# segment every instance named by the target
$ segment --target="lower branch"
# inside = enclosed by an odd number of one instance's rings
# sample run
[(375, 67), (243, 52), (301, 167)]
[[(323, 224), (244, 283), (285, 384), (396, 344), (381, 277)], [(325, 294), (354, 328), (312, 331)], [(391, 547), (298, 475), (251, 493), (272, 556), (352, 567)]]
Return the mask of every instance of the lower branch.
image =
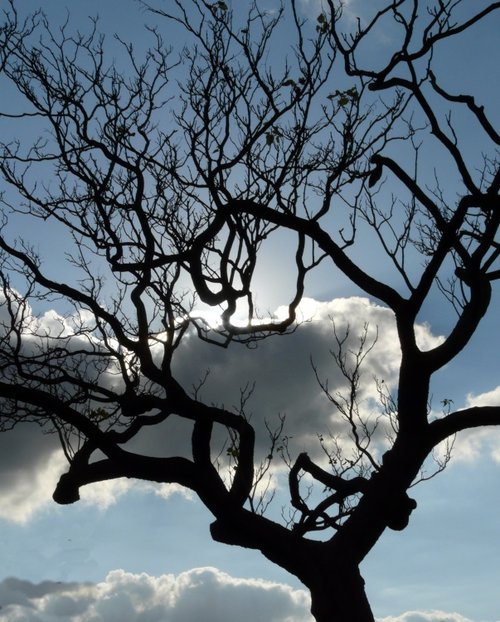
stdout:
[(468, 429), (485, 426), (495, 426), (500, 425), (500, 406), (484, 406), (480, 407), (473, 407), (454, 412), (441, 419), (432, 422), (429, 426), (428, 433), (430, 449), (458, 432)]
[(198, 476), (194, 463), (185, 458), (180, 457), (166, 458), (146, 457), (122, 451), (122, 459), (118, 460), (103, 459), (86, 465), (80, 461), (76, 461), (71, 464), (69, 470), (61, 476), (53, 495), (53, 500), (60, 504), (70, 504), (80, 500), (79, 488), (84, 485), (123, 477), (140, 479), (162, 483), (177, 483), (198, 492), (199, 485)]

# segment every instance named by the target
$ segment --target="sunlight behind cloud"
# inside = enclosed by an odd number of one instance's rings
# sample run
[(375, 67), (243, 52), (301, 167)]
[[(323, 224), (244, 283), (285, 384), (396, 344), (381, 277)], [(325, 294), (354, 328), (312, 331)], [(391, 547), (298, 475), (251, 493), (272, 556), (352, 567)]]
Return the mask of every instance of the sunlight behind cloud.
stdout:
[[(349, 349), (358, 349), (360, 337), (366, 328), (368, 345), (377, 342), (363, 364), (359, 411), (367, 420), (380, 414), (380, 405), (375, 378), (382, 380), (388, 391), (395, 389), (400, 356), (399, 341), (392, 311), (363, 297), (354, 296), (326, 301), (304, 298), (297, 309), (298, 329), (285, 339), (278, 337), (263, 340), (255, 350), (234, 344), (225, 349), (208, 346), (193, 335), (182, 343), (176, 354), (175, 373), (182, 384), (188, 388), (210, 371), (199, 397), (207, 403), (217, 403), (223, 395), (229, 409), (237, 406), (242, 387), (255, 382), (255, 389), (247, 405), (257, 429), (256, 454), (258, 461), (269, 455), (269, 436), (265, 422), (273, 429), (279, 426), (279, 416), (287, 416), (283, 434), (289, 437), (289, 448), (293, 457), (306, 450), (319, 464), (325, 463), (326, 457), (318, 441), (319, 434), (328, 439), (335, 434), (348, 453), (346, 423), (326, 397), (314, 375), (313, 362), (321, 379), (327, 381), (331, 391), (347, 392), (345, 381), (330, 353), (335, 347), (334, 327), (341, 338), (349, 331)], [(38, 425), (20, 427), (1, 436), (2, 450), (0, 468), (4, 462), (4, 481), (0, 480), (0, 491), (3, 495), (2, 518), (14, 522), (23, 522), (52, 503), (52, 494), (59, 475), (67, 468), (56, 435), (41, 435)], [(179, 492), (190, 499), (192, 494), (177, 487), (119, 479), (81, 487), (82, 502), (104, 511), (132, 489), (150, 492), (165, 498)], [(190, 455), (190, 428), (169, 420), (162, 426), (144, 430), (130, 449), (149, 455)], [(59, 333), (63, 322), (67, 341), (71, 344), (71, 322), (54, 312), (47, 312), (36, 320), (38, 329), (49, 338), (53, 332)], [(285, 463), (276, 454), (269, 469), (270, 491), (280, 486), (287, 471)], [(437, 345), (442, 338), (433, 334), (428, 325), (417, 325), (418, 342), (426, 349)], [(377, 460), (388, 445), (382, 424), (372, 448)], [(107, 388), (118, 383), (110, 368), (100, 373), (99, 382)], [(287, 307), (279, 307), (272, 316), (280, 320), (288, 311)], [(222, 448), (223, 468), (225, 452), (222, 436), (219, 447), (214, 447), (214, 455)], [(14, 455), (20, 457), (15, 470), (9, 471)], [(469, 449), (475, 460), (478, 454)]]

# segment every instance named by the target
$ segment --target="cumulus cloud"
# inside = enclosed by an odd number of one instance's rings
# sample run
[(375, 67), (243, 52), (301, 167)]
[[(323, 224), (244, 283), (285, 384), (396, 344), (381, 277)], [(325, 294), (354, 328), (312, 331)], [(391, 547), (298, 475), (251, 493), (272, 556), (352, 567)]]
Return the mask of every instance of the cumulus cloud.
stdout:
[[(68, 463), (60, 447), (57, 437), (53, 435), (44, 435), (36, 424), (21, 424), (13, 430), (0, 434), (0, 496), (2, 500), (0, 507), (0, 519), (20, 524), (26, 523), (35, 515), (45, 510), (53, 503), (52, 495), (61, 474), (67, 470)], [(139, 487), (138, 483), (123, 479), (103, 482), (81, 488), (82, 503), (104, 510), (116, 501), (134, 486)], [(170, 489), (166, 489), (163, 496), (168, 497)]]
[(62, 452), (59, 448), (59, 441), (54, 435), (43, 435), (38, 425), (31, 423), (19, 424), (14, 430), (0, 434), (0, 496), (2, 500), (0, 507), (0, 518), (19, 523), (25, 523), (37, 512), (50, 503), (52, 493), (60, 475), (67, 464)]
[[(0, 507), (0, 519), (19, 524), (25, 524), (36, 515), (46, 510), (53, 504), (52, 495), (61, 474), (67, 470), (68, 464), (55, 435), (43, 435), (36, 424), (23, 424), (11, 431), (0, 434), (0, 496), (2, 500)], [(103, 482), (82, 487), (80, 492), (81, 503), (104, 511), (132, 489), (151, 494), (167, 499), (178, 493), (188, 500), (193, 498), (192, 492), (174, 484), (155, 484), (122, 478)]]
[[(199, 619), (208, 622), (233, 622), (236, 617), (241, 622), (314, 622), (310, 612), (310, 598), (307, 592), (284, 584), (258, 579), (247, 579), (235, 578), (215, 568), (207, 567), (193, 569), (176, 575), (166, 574), (157, 577), (146, 574), (133, 574), (120, 570), (111, 571), (104, 581), (96, 584), (84, 583), (58, 583), (46, 581), (37, 585), (11, 577), (0, 583), (0, 604), (3, 622), (123, 622), (192, 622)], [(473, 622), (459, 614), (440, 611), (410, 611), (394, 617), (377, 618), (377, 622)]]
[[(312, 360), (322, 381), (327, 381), (332, 392), (349, 392), (345, 381), (330, 352), (336, 348), (332, 318), (335, 322), (335, 329), (341, 338), (349, 331), (346, 349), (358, 350), (360, 336), (368, 325), (368, 345), (376, 339), (377, 343), (364, 362), (360, 406), (365, 417), (379, 407), (374, 377), (384, 381), (389, 390), (395, 386), (400, 354), (394, 318), (390, 310), (361, 297), (350, 297), (326, 302), (304, 299), (299, 312), (305, 320), (295, 332), (285, 337), (275, 337), (259, 342), (255, 348), (247, 348), (235, 343), (226, 349), (218, 348), (192, 337), (187, 338), (177, 352), (175, 363), (175, 373), (187, 389), (195, 385), (210, 371), (199, 395), (207, 402), (219, 404), (229, 409), (238, 409), (242, 388), (256, 386), (247, 404), (247, 412), (257, 430), (257, 455), (263, 457), (269, 453), (269, 437), (265, 423), (273, 430), (278, 426), (280, 416), (287, 416), (283, 434), (289, 438), (289, 447), (293, 455), (306, 450), (315, 458), (325, 458), (318, 442), (318, 435), (329, 436), (344, 435), (349, 427), (325, 395), (318, 383), (311, 364)], [(55, 482), (65, 466), (56, 435), (42, 435), (37, 425), (26, 424), (0, 437), (0, 464), (2, 475), (0, 479), (0, 492), (6, 501), (1, 516), (17, 521), (26, 520), (33, 512), (49, 503)], [(146, 429), (136, 438), (130, 448), (151, 455), (190, 454), (191, 423), (170, 417), (163, 425)], [(126, 479), (82, 488), (82, 500), (105, 509), (135, 484)], [(419, 343), (425, 348), (436, 346), (441, 338), (434, 335), (426, 325), (418, 326)], [(49, 335), (52, 330), (61, 331), (61, 323), (51, 312), (36, 320)], [(166, 497), (178, 490), (174, 487), (161, 487), (154, 490)], [(219, 430), (219, 448), (223, 447), (226, 430)], [(277, 458), (273, 463), (275, 472), (285, 467)], [(64, 331), (70, 332), (69, 322), (66, 318)], [(381, 428), (380, 443), (386, 442)]]
[[(68, 467), (58, 436), (49, 426), (42, 427), (33, 421), (18, 423), (14, 426), (9, 414), (0, 411), (0, 425), (4, 430), (0, 437), (0, 519), (23, 524), (52, 504), (52, 494), (60, 476)], [(78, 348), (89, 353), (81, 358), (86, 379), (99, 375), (99, 382), (110, 389), (116, 381), (115, 376), (109, 370), (93, 364), (92, 355), (94, 348), (99, 348), (99, 342), (91, 342), (87, 336), (77, 333), (87, 324), (92, 327), (92, 315), (83, 309), (70, 316), (62, 316), (53, 309), (36, 316), (31, 307), (15, 290), (9, 290), (9, 305), (4, 292), (0, 292), (0, 338), (7, 353), (11, 339), (9, 333), (12, 321), (18, 326), (23, 337), (22, 350), (25, 357), (37, 352), (43, 340), (57, 339), (57, 346), (64, 346), (70, 353)], [(82, 503), (104, 510), (116, 501), (133, 487), (141, 487), (140, 483), (122, 479), (104, 482), (81, 488)], [(154, 493), (165, 498), (182, 490), (179, 486), (164, 485), (154, 487)], [(71, 365), (76, 364), (71, 355), (63, 361)], [(142, 484), (143, 491), (153, 489), (152, 485)], [(183, 492), (184, 496), (189, 497), (189, 492)]]
[(118, 569), (110, 573), (103, 582), (96, 584), (71, 584), (47, 582), (37, 585), (11, 578), (0, 583), (0, 602), (3, 622), (12, 622), (21, 620), (33, 622), (48, 622), (56, 619), (60, 622), (146, 622), (191, 622), (196, 619), (208, 622), (232, 622), (236, 617), (242, 622), (307, 622), (312, 619), (309, 613), (309, 597), (305, 591), (293, 589), (287, 585), (256, 579), (240, 579), (234, 578), (214, 568), (198, 568), (176, 575), (168, 574), (156, 577), (145, 574), (131, 574)]
[(389, 617), (381, 618), (376, 622), (473, 622), (457, 613), (446, 613), (442, 611), (433, 610), (424, 612), (410, 611), (396, 617)]
[(119, 498), (132, 490), (138, 490), (145, 493), (150, 493), (168, 500), (173, 495), (177, 494), (189, 500), (193, 499), (192, 492), (177, 484), (159, 484), (121, 478), (120, 479), (100, 482), (91, 485), (85, 486), (81, 489), (81, 500), (84, 504), (95, 506), (101, 510), (105, 510), (109, 507), (117, 502)]
[(476, 395), (470, 392), (467, 396), (467, 407), (478, 406), (483, 406), (500, 405), (500, 385), (494, 389), (490, 391)]
[[(496, 462), (500, 464), (500, 428), (488, 426), (480, 428), (465, 430), (458, 435), (455, 443), (453, 452), (454, 460), (465, 462), (472, 462), (476, 461), (482, 457), (488, 456)], [(500, 385), (489, 391), (479, 394), (469, 393), (466, 399), (465, 408), (487, 406), (500, 406)]]
[[(332, 395), (339, 391), (347, 395), (349, 388), (331, 353), (337, 349), (334, 332), (333, 317), (337, 334), (342, 339), (349, 330), (344, 350), (358, 350), (360, 337), (368, 325), (367, 346), (376, 341), (375, 346), (363, 363), (360, 399), (360, 407), (368, 417), (370, 410), (379, 409), (378, 395), (374, 378), (382, 379), (389, 390), (395, 387), (400, 358), (400, 351), (394, 317), (391, 311), (362, 297), (349, 297), (326, 302), (305, 299), (298, 310), (305, 320), (293, 334), (260, 341), (254, 350), (234, 344), (226, 349), (218, 349), (194, 339), (186, 341), (178, 353), (175, 371), (186, 387), (210, 372), (200, 393), (204, 400), (231, 408), (238, 405), (242, 387), (255, 384), (255, 389), (246, 407), (257, 430), (258, 450), (262, 456), (269, 450), (269, 439), (265, 431), (264, 420), (275, 426), (280, 414), (286, 415), (285, 433), (291, 436), (291, 445), (295, 453), (306, 450), (319, 455), (318, 434), (326, 436), (346, 433), (348, 426), (319, 386), (311, 362), (317, 370), (319, 378), (330, 387)], [(420, 345), (427, 349), (440, 343), (441, 337), (434, 336), (426, 325), (420, 325), (417, 330)], [(170, 430), (169, 442), (177, 444), (175, 430)], [(163, 438), (155, 432), (157, 444), (163, 443)], [(282, 310), (278, 308), (275, 315), (280, 316)]]

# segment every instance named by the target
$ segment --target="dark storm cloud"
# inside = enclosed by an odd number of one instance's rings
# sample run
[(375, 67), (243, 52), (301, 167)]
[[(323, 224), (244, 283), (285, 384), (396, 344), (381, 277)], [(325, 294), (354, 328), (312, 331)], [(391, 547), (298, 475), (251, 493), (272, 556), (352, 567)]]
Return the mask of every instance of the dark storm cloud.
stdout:
[[(269, 454), (270, 439), (264, 422), (273, 430), (278, 426), (280, 414), (287, 416), (283, 435), (290, 437), (289, 446), (293, 456), (306, 449), (315, 457), (322, 456), (317, 435), (339, 434), (348, 427), (319, 387), (311, 363), (312, 359), (322, 380), (327, 378), (332, 391), (347, 390), (346, 384), (330, 353), (335, 344), (332, 322), (333, 316), (338, 336), (343, 336), (348, 327), (350, 332), (348, 347), (356, 351), (365, 326), (369, 326), (368, 344), (378, 335), (376, 347), (365, 361), (363, 386), (361, 394), (362, 408), (368, 411), (377, 397), (373, 377), (384, 379), (388, 387), (394, 383), (399, 359), (399, 347), (392, 313), (386, 308), (370, 303), (368, 299), (353, 297), (321, 303), (306, 299), (302, 306), (305, 317), (312, 316), (311, 321), (304, 321), (293, 334), (263, 340), (254, 348), (233, 344), (225, 349), (206, 344), (193, 336), (187, 337), (175, 355), (175, 372), (186, 388), (194, 387), (209, 369), (209, 375), (199, 394), (205, 402), (220, 405), (230, 410), (238, 409), (241, 390), (256, 383), (246, 409), (257, 431), (257, 458)], [(58, 476), (66, 466), (55, 435), (42, 435), (38, 426), (26, 424), (0, 436), (0, 493), (4, 502), (0, 516), (16, 521), (24, 521), (38, 508), (49, 502)], [(190, 423), (171, 416), (162, 426), (147, 429), (132, 444), (133, 449), (152, 455), (190, 454)], [(103, 507), (111, 504), (116, 496), (125, 492), (132, 485), (125, 480), (88, 487), (82, 496)], [(60, 331), (62, 321), (69, 336), (71, 322), (58, 317), (51, 311), (35, 321), (49, 334), (51, 330)], [(426, 327), (420, 327), (420, 341), (424, 346), (437, 342)], [(226, 432), (219, 429), (214, 448), (214, 454), (223, 447)], [(285, 466), (277, 458), (273, 463), (275, 473)], [(112, 382), (112, 376), (102, 375), (102, 382)]]
[(60, 449), (58, 438), (54, 435), (43, 434), (39, 426), (33, 423), (18, 424), (13, 430), (0, 434), (0, 518), (18, 522), (24, 522), (29, 519), (34, 511), (51, 501), (52, 491), (65, 464), (65, 460)]
[(330, 352), (336, 345), (331, 317), (335, 318), (336, 332), (341, 338), (349, 327), (350, 335), (346, 347), (357, 351), (365, 323), (369, 325), (369, 344), (374, 339), (378, 330), (378, 343), (372, 355), (367, 358), (363, 371), (364, 383), (362, 399), (376, 396), (374, 377), (385, 380), (389, 387), (395, 380), (400, 355), (393, 317), (388, 309), (372, 304), (365, 298), (336, 299), (329, 303), (306, 302), (310, 312), (316, 313), (313, 320), (302, 323), (294, 333), (281, 337), (275, 337), (259, 342), (256, 348), (247, 348), (235, 343), (226, 349), (216, 348), (193, 339), (187, 340), (176, 359), (176, 372), (188, 387), (209, 371), (208, 379), (200, 392), (204, 400), (233, 409), (239, 405), (240, 390), (255, 383), (255, 388), (246, 408), (258, 431), (257, 440), (261, 454), (268, 452), (269, 440), (263, 421), (268, 421), (272, 429), (277, 425), (280, 414), (287, 416), (284, 433), (292, 437), (291, 442), (295, 452), (306, 450), (314, 452), (318, 450), (317, 434), (340, 433), (348, 427), (319, 387), (311, 362), (315, 366), (322, 381), (327, 379), (333, 393), (344, 390), (348, 394), (348, 387)]

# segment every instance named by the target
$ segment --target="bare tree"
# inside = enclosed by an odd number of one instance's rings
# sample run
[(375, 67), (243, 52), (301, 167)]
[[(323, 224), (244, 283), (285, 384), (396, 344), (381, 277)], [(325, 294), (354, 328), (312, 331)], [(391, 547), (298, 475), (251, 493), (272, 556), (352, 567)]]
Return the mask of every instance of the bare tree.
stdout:
[[(53, 496), (58, 503), (74, 503), (82, 485), (122, 477), (181, 484), (194, 491), (215, 517), (210, 532), (216, 541), (260, 550), (269, 559), (298, 577), (311, 590), (313, 615), (319, 622), (374, 621), (358, 567), (386, 529), (404, 530), (416, 505), (407, 492), (435, 447), (465, 429), (500, 424), (500, 406), (469, 408), (431, 419), (429, 411), (430, 378), (466, 347), (490, 305), (493, 282), (500, 277), (498, 134), (478, 98), (446, 88), (446, 77), (433, 72), (436, 51), (497, 12), (500, 3), (400, 0), (377, 3), (363, 19), (345, 20), (338, 4), (330, 0), (313, 20), (304, 19), (294, 1), (269, 14), (255, 2), (244, 18), (235, 16), (226, 2), (175, 1), (147, 8), (161, 21), (149, 33), (153, 44), (141, 60), (132, 45), (118, 39), (121, 68), (107, 60), (108, 42), (99, 34), (97, 21), (87, 33), (75, 34), (69, 24), (51, 30), (42, 12), (20, 24), (12, 4), (1, 33), (3, 77), (22, 101), (22, 108), (4, 108), (0, 116), (20, 133), (1, 144), (0, 169), (6, 185), (0, 260), (2, 286), (0, 375), (1, 421), (5, 430), (20, 421), (36, 421), (59, 434), (69, 465)], [(346, 394), (331, 391), (319, 368), (315, 371), (326, 396), (345, 420), (355, 452), (346, 456), (339, 438), (319, 439), (328, 460), (319, 465), (305, 453), (293, 456), (281, 426), (270, 430), (271, 454), (280, 453), (289, 467), (291, 518), (280, 524), (265, 516), (266, 501), (257, 492), (271, 466), (254, 458), (255, 431), (244, 409), (250, 390), (242, 390), (241, 408), (233, 410), (206, 403), (175, 377), (175, 360), (186, 338), (198, 338), (221, 348), (235, 342), (248, 345), (296, 329), (296, 314), (309, 272), (325, 262), (394, 313), (402, 354), (397, 391), (388, 393), (380, 381), (380, 415), (368, 421), (359, 407), (360, 368), (372, 345), (366, 331), (355, 348), (349, 335), (336, 332), (332, 352), (349, 388)], [(261, 247), (278, 230), (287, 230), (296, 241), (289, 270), (296, 271), (286, 319), (269, 318), (255, 306), (254, 278)], [(14, 239), (10, 221), (51, 220), (66, 231), (72, 282), (58, 280), (29, 243)], [(189, 422), (191, 455), (147, 456), (133, 452), (128, 444), (147, 426), (158, 426), (171, 417)], [(416, 318), (436, 288), (445, 296), (443, 309), (454, 308), (457, 315), (443, 343), (425, 352), (418, 346)], [(32, 310), (53, 300), (62, 301), (73, 322), (44, 333)], [(362, 253), (367, 233), (394, 269), (389, 281), (382, 281)], [(190, 44), (179, 52), (164, 46), (161, 18), (183, 29)], [(419, 166), (431, 153), (447, 165), (448, 183), (433, 182)], [(475, 126), (481, 159), (467, 151), (454, 109)], [(396, 45), (387, 58), (366, 52), (376, 48), (377, 31), (391, 27)], [(385, 426), (391, 441), (380, 458), (374, 448), (377, 426)], [(302, 484), (304, 475), (325, 487), (324, 497), (308, 496)], [(210, 325), (202, 311), (208, 307), (220, 312), (220, 323)], [(23, 127), (35, 127), (40, 135), (28, 144)], [(228, 436), (225, 455), (218, 450), (221, 430)], [(284, 55), (282, 29), (294, 40)], [(323, 540), (307, 536), (318, 529), (326, 533)], [(436, 469), (446, 466), (449, 450)]]

